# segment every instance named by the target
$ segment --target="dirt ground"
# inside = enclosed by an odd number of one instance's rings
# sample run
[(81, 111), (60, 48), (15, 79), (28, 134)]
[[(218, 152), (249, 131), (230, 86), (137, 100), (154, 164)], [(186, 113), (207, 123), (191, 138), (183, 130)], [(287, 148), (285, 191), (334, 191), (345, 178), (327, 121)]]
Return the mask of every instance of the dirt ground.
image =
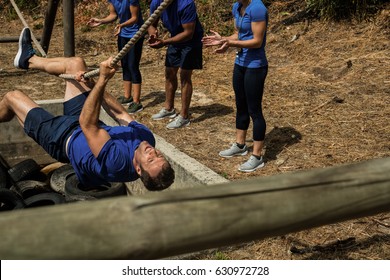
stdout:
[[(390, 156), (390, 9), (384, 10), (370, 20), (361, 23), (351, 22), (327, 23), (319, 21), (301, 22), (289, 25), (280, 24), (283, 14), (276, 4), (270, 8), (270, 22), (267, 49), (270, 69), (266, 82), (264, 101), (264, 111), (267, 124), (267, 130), (264, 154), (266, 164), (264, 168), (250, 174), (240, 173), (237, 168), (246, 158), (225, 159), (218, 157), (218, 152), (227, 147), (235, 140), (235, 116), (234, 95), (231, 84), (234, 51), (221, 55), (213, 54), (211, 49), (204, 50), (204, 69), (194, 73), (193, 82), (194, 92), (191, 105), (191, 125), (182, 129), (171, 131), (165, 128), (166, 120), (152, 121), (150, 116), (160, 110), (164, 101), (164, 50), (154, 50), (144, 45), (141, 67), (144, 81), (141, 100), (145, 109), (135, 117), (179, 149), (229, 180), (239, 180), (363, 161)], [(358, 219), (258, 241), (208, 251), (197, 258), (206, 259), (390, 259), (390, 212), (375, 216)], [(18, 70), (13, 68), (13, 60), (17, 50), (17, 43), (1, 43), (0, 48), (0, 98), (8, 91), (15, 89), (23, 90), (35, 99), (63, 98), (64, 79), (33, 71)], [(117, 55), (116, 42), (111, 33), (113, 27), (89, 30), (79, 21), (76, 25), (76, 55), (84, 57), (90, 67), (97, 67), (99, 62), (111, 55)], [(57, 19), (47, 57), (63, 56), (63, 38), (61, 20)], [(2, 15), (1, 22), (8, 21), (1, 28), (0, 37), (18, 36), (23, 26), (20, 20), (9, 21)], [(122, 94), (121, 74), (117, 74), (109, 84), (109, 90), (115, 95)], [(25, 18), (30, 26), (39, 26), (43, 18)], [(180, 95), (178, 91), (175, 106), (180, 110)], [(33, 29), (33, 33), (39, 35), (41, 31)], [(248, 141), (250, 147), (251, 129)]]

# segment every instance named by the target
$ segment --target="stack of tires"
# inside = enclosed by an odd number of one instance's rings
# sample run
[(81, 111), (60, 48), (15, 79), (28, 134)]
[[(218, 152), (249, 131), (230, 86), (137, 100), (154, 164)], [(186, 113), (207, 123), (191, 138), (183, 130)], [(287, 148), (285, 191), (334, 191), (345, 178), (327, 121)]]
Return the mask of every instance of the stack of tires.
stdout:
[(24, 160), (11, 167), (0, 154), (0, 211), (4, 211), (53, 205), (79, 201), (94, 200), (107, 197), (127, 195), (126, 186), (124, 183), (109, 183), (105, 185), (95, 186), (85, 186), (79, 182), (75, 173), (71, 165), (56, 163), (43, 168), (32, 159)]

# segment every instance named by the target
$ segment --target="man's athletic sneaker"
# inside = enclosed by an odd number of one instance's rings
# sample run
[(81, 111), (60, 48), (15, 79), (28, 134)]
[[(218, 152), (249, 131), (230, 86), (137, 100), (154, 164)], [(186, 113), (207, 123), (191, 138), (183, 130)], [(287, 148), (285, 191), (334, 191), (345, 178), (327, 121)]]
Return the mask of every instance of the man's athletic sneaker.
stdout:
[(167, 129), (175, 129), (180, 128), (186, 126), (188, 126), (190, 123), (190, 119), (188, 118), (189, 119), (184, 118), (180, 115), (179, 115), (165, 127), (169, 128)]
[(251, 172), (255, 171), (255, 170), (263, 167), (264, 166), (264, 162), (262, 157), (259, 159), (258, 160), (255, 156), (251, 155), (249, 159), (238, 168), (239, 171), (246, 172)]
[(242, 149), (238, 147), (237, 143), (234, 143), (230, 148), (222, 151), (219, 154), (221, 157), (230, 158), (234, 156), (243, 156), (247, 154), (248, 152), (248, 147), (245, 145)]
[(155, 120), (159, 120), (167, 117), (170, 118), (174, 118), (176, 115), (175, 109), (173, 109), (170, 111), (163, 108), (156, 114), (152, 115), (152, 119)]
[(29, 60), (35, 53), (35, 51), (31, 43), (31, 36), (30, 29), (26, 27), (22, 31), (19, 38), (19, 47), (18, 52), (14, 60), (14, 66), (21, 69), (28, 69), (29, 67)]

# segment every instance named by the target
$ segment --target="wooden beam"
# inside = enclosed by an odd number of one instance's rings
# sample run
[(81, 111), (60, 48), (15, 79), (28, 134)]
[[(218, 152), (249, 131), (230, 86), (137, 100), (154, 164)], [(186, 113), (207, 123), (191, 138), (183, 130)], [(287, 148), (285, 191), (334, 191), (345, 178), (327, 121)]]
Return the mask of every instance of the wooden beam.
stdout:
[(64, 0), (63, 3), (63, 17), (64, 39), (64, 56), (67, 57), (71, 57), (75, 56), (75, 41), (74, 20), (74, 0)]
[(49, 47), (52, 33), (58, 8), (59, 0), (49, 0), (47, 5), (47, 9), (46, 11), (44, 25), (42, 35), (42, 39), (41, 44), (43, 48), (46, 52), (47, 54)]
[[(0, 37), (0, 43), (7, 43), (18, 42), (19, 40), (19, 36), (13, 36), (11, 37)], [(39, 41), (42, 39), (39, 37), (35, 38)]]
[(259, 178), (211, 186), (203, 186), (148, 194), (143, 196), (105, 199), (99, 201), (74, 203), (60, 206), (50, 206), (33, 209), (12, 211), (0, 214), (0, 259), (153, 259), (165, 257), (270, 237), (346, 220), (390, 211), (390, 158), (382, 158), (355, 164)]

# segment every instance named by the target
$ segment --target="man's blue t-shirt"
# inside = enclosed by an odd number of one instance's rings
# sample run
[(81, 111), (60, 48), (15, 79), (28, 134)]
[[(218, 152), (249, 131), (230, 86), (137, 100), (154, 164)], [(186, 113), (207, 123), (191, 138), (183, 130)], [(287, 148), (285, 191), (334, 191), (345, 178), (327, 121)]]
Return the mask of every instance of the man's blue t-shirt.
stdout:
[(131, 15), (130, 6), (138, 6), (139, 8), (138, 20), (135, 24), (121, 28), (120, 36), (126, 38), (132, 38), (139, 29), (143, 24), (144, 23), (140, 6), (139, 1), (140, 0), (108, 0), (108, 2), (112, 4), (114, 7), (119, 19), (119, 22), (122, 23), (130, 19)]
[[(253, 33), (251, 27), (251, 22), (256, 22), (265, 21), (268, 26), (268, 12), (261, 0), (253, 0), (246, 8), (244, 16), (240, 16), (240, 11), (242, 4), (238, 2), (234, 3), (232, 12), (235, 20), (235, 24), (238, 31), (238, 40), (248, 40), (253, 39)], [(235, 63), (241, 66), (251, 68), (257, 68), (268, 65), (268, 64), (265, 52), (266, 38), (266, 33), (265, 33), (262, 45), (260, 48), (243, 48), (236, 57)]]
[(80, 182), (86, 185), (101, 185), (108, 182), (126, 182), (133, 181), (139, 178), (133, 165), (133, 160), (135, 151), (142, 141), (147, 141), (150, 145), (155, 146), (155, 139), (151, 131), (145, 126), (133, 120), (127, 127), (123, 126), (102, 126), (110, 135), (111, 139), (104, 145), (97, 158), (91, 152), (84, 134), (80, 128), (76, 129), (70, 139), (68, 146), (68, 155), (70, 162), (74, 168)]
[[(195, 30), (192, 39), (186, 42), (175, 44), (174, 45), (179, 47), (184, 46), (190, 46), (197, 47), (202, 45), (201, 41), (203, 37), (203, 29), (200, 22), (198, 18), (197, 12), (195, 4), (193, 0), (175, 0), (162, 12), (160, 17), (164, 26), (167, 28), (171, 35), (173, 37), (180, 33), (184, 31), (182, 25), (187, 23), (196, 22)], [(153, 14), (155, 10), (159, 7), (163, 0), (152, 0), (150, 7), (150, 14)]]

